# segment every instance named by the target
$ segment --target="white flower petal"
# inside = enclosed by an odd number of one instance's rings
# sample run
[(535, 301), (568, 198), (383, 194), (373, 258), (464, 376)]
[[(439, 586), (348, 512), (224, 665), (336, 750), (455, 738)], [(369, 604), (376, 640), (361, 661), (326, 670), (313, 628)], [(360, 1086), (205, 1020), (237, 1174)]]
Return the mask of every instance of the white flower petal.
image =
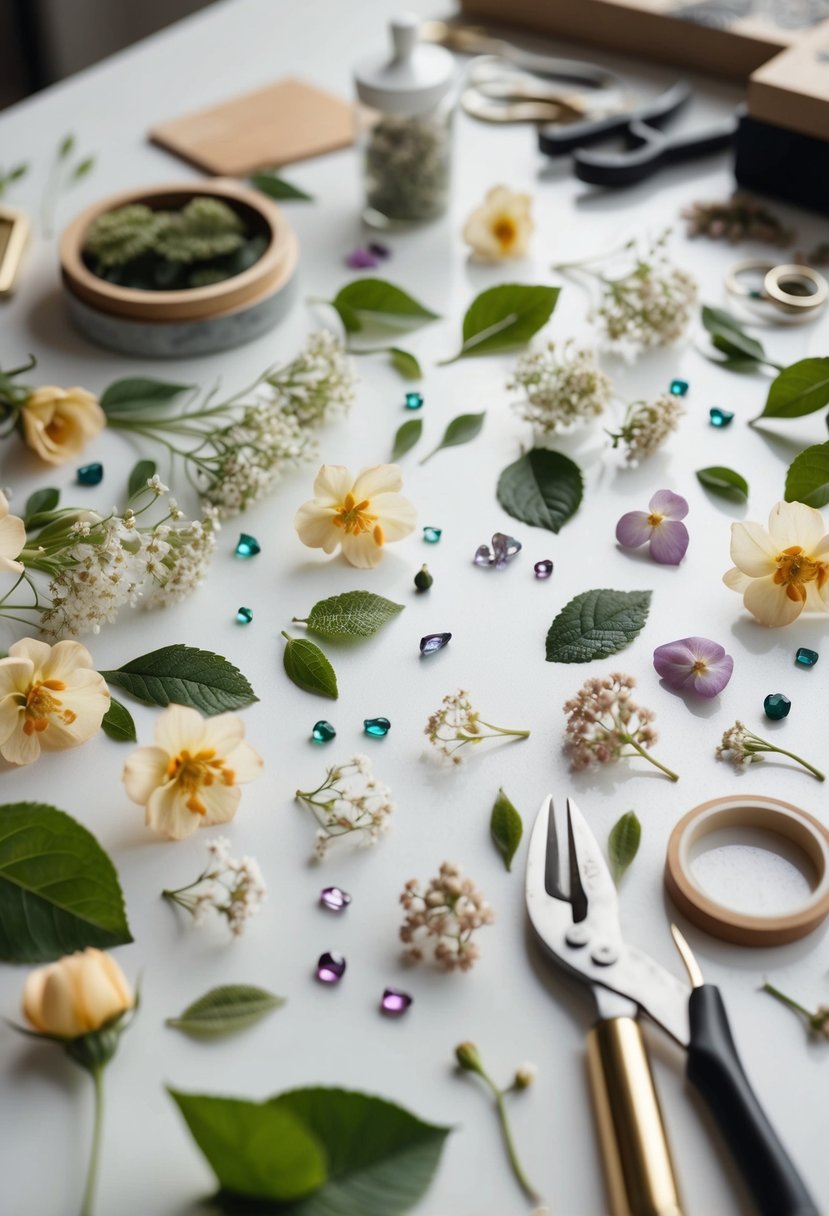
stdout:
[(383, 553), (383, 546), (376, 543), (373, 534), (369, 532), (358, 535), (345, 534), (342, 538), (342, 554), (350, 564), (358, 568), (366, 569), (376, 567), (382, 559)]
[(9, 649), (10, 657), (28, 659), (32, 664), (34, 673), (39, 676), (44, 666), (48, 661), (51, 654), (52, 648), (49, 644), (32, 638), (23, 638), (13, 644)]
[(724, 584), (734, 591), (741, 592), (745, 591), (752, 581), (750, 577), (735, 567), (727, 571), (723, 578)]
[(19, 643), (15, 643), (10, 649), (10, 654), (6, 658), (0, 659), (0, 699), (10, 696), (27, 692), (33, 682), (34, 672), (34, 667), (31, 661), (23, 655), (15, 655), (11, 653)]
[(780, 547), (774, 543), (769, 535), (761, 525), (751, 522), (739, 522), (731, 524), (731, 558), (735, 565), (746, 574), (755, 577), (762, 577), (774, 572)]
[(261, 774), (264, 766), (264, 761), (251, 745), (243, 741), (233, 750), (226, 754), (226, 765), (233, 771), (236, 784), (243, 784), (255, 779)]
[(197, 826), (210, 826), (230, 821), (235, 817), (241, 796), (241, 792), (236, 786), (227, 786), (219, 783), (209, 786), (202, 787), (199, 792), (199, 798), (206, 808), (205, 814), (200, 817), (201, 823)]
[(326, 506), (322, 499), (313, 499), (308, 501), (299, 508), (294, 518), (294, 526), (301, 542), (310, 548), (321, 548), (327, 553), (333, 553), (342, 539), (342, 530), (335, 527), (332, 521), (335, 512), (333, 507)]
[(54, 679), (68, 681), (78, 669), (84, 670), (93, 669), (92, 656), (86, 647), (75, 641), (65, 640), (58, 643), (50, 648), (50, 653), (40, 662), (38, 674), (40, 679)]
[(340, 504), (348, 493), (352, 490), (353, 478), (347, 467), (339, 465), (322, 465), (314, 481), (313, 490), (315, 496), (336, 505)]
[(33, 762), (38, 759), (41, 753), (41, 733), (34, 731), (30, 734), (26, 734), (23, 729), (23, 718), (20, 714), (14, 730), (11, 734), (7, 736), (0, 747), (0, 755), (9, 762), (19, 765), (25, 765)]
[(769, 517), (769, 533), (772, 541), (780, 550), (799, 545), (809, 554), (819, 545), (825, 532), (824, 521), (819, 511), (802, 503), (780, 501), (773, 507)]
[(5, 514), (0, 510), (0, 556), (9, 565), (20, 565), (20, 563), (13, 563), (11, 559), (16, 559), (26, 543), (26, 530), (23, 521), (16, 516)]
[(371, 501), (373, 510), (375, 510), (374, 500), (377, 496), (391, 492), (396, 492), (400, 490), (402, 485), (402, 476), (399, 466), (395, 464), (382, 464), (361, 471), (354, 483), (352, 492), (356, 501), (360, 502), (367, 499)]
[(188, 796), (181, 791), (176, 783), (170, 783), (153, 791), (146, 805), (145, 823), (148, 827), (169, 839), (184, 839), (197, 830), (204, 821), (203, 816), (189, 810), (186, 804)]
[(747, 610), (751, 612), (760, 623), (770, 627), (780, 627), (790, 624), (800, 616), (804, 606), (801, 600), (793, 600), (789, 598), (784, 587), (774, 583), (771, 577), (754, 579), (746, 590), (744, 596), (744, 604)]
[(156, 721), (155, 730), (155, 743), (171, 757), (177, 756), (182, 750), (197, 751), (202, 747), (205, 731), (205, 718), (194, 708), (171, 703), (162, 713)]
[(154, 790), (164, 784), (167, 779), (167, 771), (169, 760), (168, 754), (161, 747), (142, 747), (134, 750), (126, 760), (122, 776), (128, 798), (141, 805), (145, 806)]
[(203, 748), (214, 749), (218, 757), (225, 757), (239, 745), (244, 737), (244, 724), (241, 718), (235, 713), (229, 712), (208, 718), (204, 723)]
[(372, 499), (372, 511), (377, 514), (379, 524), (383, 531), (384, 541), (391, 542), (399, 540), (410, 534), (415, 527), (417, 515), (413, 504), (401, 494), (393, 493), (383, 493)]

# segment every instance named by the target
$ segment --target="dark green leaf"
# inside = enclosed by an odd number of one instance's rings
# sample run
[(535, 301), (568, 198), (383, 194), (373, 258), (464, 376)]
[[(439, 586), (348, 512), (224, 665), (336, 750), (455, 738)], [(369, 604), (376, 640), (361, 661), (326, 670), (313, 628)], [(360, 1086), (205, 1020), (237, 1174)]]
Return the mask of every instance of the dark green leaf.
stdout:
[(821, 508), (829, 503), (829, 442), (808, 447), (796, 457), (788, 469), (785, 490), (785, 500), (789, 502), (797, 501), (816, 508)]
[(450, 421), (439, 444), (425, 457), (420, 461), (421, 465), (425, 463), (438, 452), (446, 448), (465, 444), (475, 439), (482, 429), (485, 418), (485, 412), (478, 414), (468, 414), (458, 416)]
[(318, 602), (312, 608), (308, 618), (293, 618), (296, 623), (305, 623), (312, 632), (331, 638), (364, 638), (372, 636), (386, 623), (403, 611), (404, 606), (367, 591), (358, 590), (337, 595)]
[(551, 662), (582, 663), (617, 653), (629, 645), (639, 634), (647, 619), (651, 596), (651, 591), (619, 591), (607, 589), (593, 589), (577, 595), (565, 606), (552, 623), (546, 639), (546, 659)]
[(100, 407), (108, 414), (122, 413), (158, 405), (164, 405), (182, 393), (192, 390), (193, 385), (175, 384), (147, 378), (135, 377), (118, 380), (109, 385), (100, 399)]
[(135, 723), (128, 709), (112, 696), (110, 706), (102, 721), (102, 728), (108, 737), (117, 742), (137, 742)]
[(390, 360), (393, 367), (406, 380), (420, 380), (422, 376), (422, 370), (419, 362), (413, 354), (398, 347), (389, 347)]
[(138, 461), (133, 468), (129, 476), (128, 483), (128, 497), (131, 498), (142, 490), (146, 488), (147, 481), (153, 477), (157, 471), (157, 467), (154, 461), (147, 459)]
[(396, 461), (408, 452), (417, 443), (421, 436), (423, 424), (421, 418), (413, 418), (403, 423), (398, 429), (395, 436), (392, 453), (392, 461)]
[(44, 803), (26, 802), (0, 806), (0, 959), (12, 962), (46, 962), (89, 946), (107, 949), (133, 941), (126, 918), (122, 891), (112, 862), (89, 831), (64, 812)]
[(497, 486), (497, 498), (501, 505), (512, 517), (530, 525), (545, 528), (556, 533), (578, 511), (583, 495), (583, 479), (579, 466), (563, 454), (545, 449), (533, 449), (508, 466), (501, 474)]
[(143, 703), (163, 707), (173, 703), (194, 707), (209, 716), (246, 706), (258, 700), (247, 680), (236, 667), (221, 655), (176, 643), (143, 655), (115, 670), (101, 672), (108, 684), (118, 686)]
[(739, 320), (727, 311), (704, 306), (702, 310), (702, 323), (711, 336), (714, 347), (729, 357), (743, 361), (747, 360), (756, 365), (765, 363), (765, 352), (761, 343), (746, 333)]
[(462, 347), (456, 356), (442, 362), (449, 363), (466, 356), (488, 354), (511, 350), (526, 344), (538, 330), (546, 324), (553, 313), (561, 288), (520, 284), (504, 284), (485, 290), (476, 297), (465, 314), (462, 333)]
[(816, 357), (801, 360), (782, 370), (771, 383), (766, 403), (760, 418), (793, 418), (807, 415), (825, 407), (829, 402), (829, 357)]
[(340, 290), (331, 302), (341, 318), (346, 329), (350, 333), (376, 328), (404, 331), (413, 329), (437, 318), (438, 314), (431, 311), (401, 289), (383, 280), (374, 278), (362, 278), (350, 283)]
[(742, 476), (733, 470), (726, 467), (715, 466), (697, 470), (696, 475), (701, 484), (711, 492), (727, 498), (743, 501), (747, 499), (749, 491), (748, 483)]
[(52, 512), (58, 505), (60, 498), (60, 490), (49, 487), (34, 492), (28, 497), (24, 510), (24, 521), (29, 527), (34, 517), (42, 513)]
[(512, 861), (521, 841), (523, 830), (523, 824), (519, 813), (506, 795), (503, 789), (499, 789), (498, 795), (492, 809), (490, 821), (490, 833), (496, 848), (503, 858), (507, 871), (511, 870)]
[(237, 984), (229, 984), (215, 987), (189, 1005), (179, 1016), (166, 1019), (166, 1025), (197, 1037), (218, 1037), (233, 1033), (252, 1025), (285, 1003), (284, 999), (256, 986)]
[(282, 636), (287, 640), (283, 656), (284, 669), (290, 680), (298, 687), (306, 691), (334, 699), (338, 697), (337, 679), (333, 667), (321, 649), (306, 638), (293, 638), (283, 631)]
[(611, 871), (614, 881), (617, 885), (637, 854), (641, 839), (641, 825), (634, 811), (629, 811), (620, 818), (611, 830), (608, 840), (608, 852)]
[(313, 196), (279, 177), (273, 169), (266, 169), (252, 174), (250, 180), (255, 187), (271, 198), (284, 201), (291, 200), (313, 201)]

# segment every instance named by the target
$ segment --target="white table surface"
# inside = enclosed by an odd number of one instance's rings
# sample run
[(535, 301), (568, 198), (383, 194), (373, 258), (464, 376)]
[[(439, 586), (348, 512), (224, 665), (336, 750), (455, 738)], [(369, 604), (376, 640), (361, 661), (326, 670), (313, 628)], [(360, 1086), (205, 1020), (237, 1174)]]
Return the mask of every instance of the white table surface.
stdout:
[[(598, 428), (562, 444), (586, 468), (587, 494), (579, 515), (557, 537), (510, 521), (494, 499), (496, 477), (531, 437), (506, 404), (507, 357), (434, 367), (457, 343), (462, 312), (476, 291), (502, 280), (548, 281), (547, 265), (674, 223), (676, 259), (698, 273), (705, 301), (723, 306), (722, 274), (734, 255), (728, 247), (686, 240), (676, 216), (691, 199), (726, 197), (731, 185), (727, 154), (682, 167), (623, 193), (593, 194), (538, 156), (530, 129), (496, 129), (461, 119), (452, 213), (443, 223), (393, 239), (394, 258), (381, 272), (445, 314), (408, 342), (426, 366), (423, 449), (457, 413), (487, 409), (486, 431), (472, 446), (441, 454), (422, 469), (405, 457), (405, 483), (424, 523), (445, 529), (438, 547), (415, 536), (392, 548), (380, 569), (364, 574), (299, 545), (290, 520), (311, 489), (312, 469), (290, 477), (272, 498), (225, 528), (210, 579), (192, 600), (161, 615), (133, 615), (89, 641), (97, 666), (111, 667), (161, 644), (183, 641), (223, 652), (251, 677), (261, 700), (244, 714), (250, 740), (266, 756), (266, 776), (246, 789), (230, 835), (235, 849), (258, 856), (270, 887), (269, 903), (241, 940), (229, 941), (220, 924), (195, 930), (159, 899), (160, 888), (189, 881), (202, 866), (205, 836), (170, 845), (149, 834), (118, 780), (126, 749), (105, 739), (3, 775), (3, 800), (40, 799), (61, 806), (93, 830), (120, 870), (135, 942), (117, 953), (127, 974), (143, 974), (141, 1012), (107, 1075), (108, 1113), (98, 1210), (101, 1216), (194, 1216), (213, 1179), (162, 1086), (254, 1097), (313, 1082), (357, 1087), (395, 1099), (427, 1118), (455, 1125), (434, 1185), (417, 1210), (429, 1216), (506, 1216), (528, 1210), (506, 1167), (493, 1114), (473, 1078), (453, 1076), (453, 1046), (472, 1037), (499, 1078), (527, 1059), (539, 1065), (538, 1084), (513, 1102), (514, 1126), (527, 1168), (557, 1216), (598, 1216), (606, 1206), (584, 1072), (583, 1041), (593, 1013), (583, 992), (547, 968), (525, 924), (522, 872), (526, 843), (508, 875), (488, 840), (488, 811), (501, 784), (530, 824), (542, 795), (574, 793), (602, 839), (621, 813), (635, 807), (644, 827), (641, 852), (623, 884), (621, 913), (629, 938), (680, 974), (670, 938), (661, 869), (670, 828), (685, 811), (713, 795), (755, 791), (787, 798), (826, 818), (826, 789), (796, 768), (770, 763), (742, 778), (713, 758), (721, 732), (738, 717), (761, 730), (763, 695), (782, 689), (794, 703), (779, 737), (819, 764), (826, 756), (824, 706), (829, 654), (810, 672), (792, 666), (797, 645), (825, 648), (826, 622), (815, 618), (778, 632), (755, 627), (723, 583), (732, 518), (762, 519), (780, 496), (790, 453), (826, 436), (821, 414), (766, 434), (745, 427), (764, 401), (764, 379), (719, 373), (690, 344), (611, 371), (626, 399), (656, 394), (677, 373), (689, 379), (688, 417), (665, 451), (635, 471), (620, 471)], [(390, 0), (227, 1), (0, 115), (0, 162), (31, 159), (36, 167), (9, 200), (35, 210), (52, 149), (68, 129), (98, 158), (95, 171), (60, 203), (59, 224), (103, 194), (193, 174), (144, 138), (150, 125), (294, 72), (347, 96), (351, 58), (382, 41)], [(727, 946), (686, 928), (708, 980), (722, 985), (747, 1069), (818, 1198), (829, 1198), (824, 1108), (829, 1048), (807, 1040), (795, 1017), (757, 990), (766, 975), (812, 1006), (829, 996), (825, 931), (784, 949), (751, 951)], [(60, 1053), (0, 1032), (2, 1212), (9, 1216), (70, 1216), (78, 1207), (90, 1133), (91, 1085)], [(177, 365), (135, 363), (93, 348), (71, 330), (60, 305), (55, 243), (37, 239), (18, 296), (1, 311), (0, 362), (9, 367), (36, 352), (39, 381), (103, 389), (113, 378), (135, 372), (240, 386), (272, 361), (292, 357), (316, 321), (301, 301), (278, 331), (241, 350)], [(641, 764), (572, 777), (561, 754), (562, 703), (588, 675), (629, 670), (658, 716), (658, 755), (682, 773), (675, 787)], [(445, 857), (460, 862), (497, 908), (497, 924), (481, 934), (482, 960), (468, 976), (404, 970), (399, 961), (397, 896), (409, 876), (429, 877)], [(406, 604), (406, 612), (376, 638), (351, 650), (330, 646), (343, 690), (336, 705), (301, 693), (282, 675), (280, 631), (324, 594), (367, 586)], [(309, 865), (314, 830), (291, 796), (354, 751), (368, 751), (399, 801), (392, 831), (376, 849)], [(316, 204), (289, 207), (303, 248), (301, 295), (330, 295), (351, 277), (342, 258), (361, 239), (356, 156), (348, 150), (294, 167), (287, 176), (316, 195)], [(689, 1216), (735, 1216), (752, 1208), (683, 1079), (681, 1055), (656, 1031), (649, 1038)], [(655, 589), (650, 620), (636, 644), (619, 657), (587, 667), (544, 664), (543, 637), (554, 615), (573, 595), (592, 586)], [(503, 268), (470, 267), (458, 235), (463, 219), (490, 186), (502, 181), (534, 193), (537, 226), (530, 260)], [(402, 413), (403, 383), (378, 360), (364, 360), (354, 414), (321, 434), (322, 459), (358, 466), (386, 459)], [(165, 1029), (162, 1022), (211, 986), (228, 980), (261, 983), (290, 998), (284, 1009), (232, 1041), (203, 1045)], [(461, 685), (493, 722), (533, 728), (530, 741), (478, 750), (461, 770), (440, 771), (424, 753), (423, 724), (444, 693)], [(616, 518), (665, 485), (688, 497), (691, 547), (681, 568), (661, 568), (615, 549)], [(689, 704), (661, 689), (650, 662), (654, 645), (695, 632), (721, 640), (736, 659), (734, 678), (716, 703)], [(19, 502), (39, 485), (66, 486), (67, 500), (108, 507), (136, 456), (124, 436), (103, 434), (84, 454), (106, 465), (100, 490), (73, 489), (73, 465), (45, 472), (9, 442), (0, 478)], [(752, 496), (745, 511), (708, 498), (693, 471), (712, 463), (732, 465), (749, 478)], [(782, 363), (827, 350), (826, 322), (796, 331), (766, 330), (768, 346)], [(525, 549), (503, 574), (476, 569), (471, 554), (497, 528), (517, 534)], [(585, 296), (568, 284), (548, 332), (589, 338)], [(316, 956), (327, 948), (347, 955), (349, 972), (337, 990), (324, 990), (311, 978)], [(738, 97), (730, 86), (703, 80), (690, 122), (724, 112)], [(405, 1020), (384, 1021), (375, 1009), (385, 984), (404, 986), (417, 998)], [(26, 968), (0, 967), (0, 1013), (15, 1018)], [(319, 888), (332, 881), (353, 892), (354, 904), (339, 920), (315, 906)], [(423, 632), (453, 630), (450, 648), (422, 664), (416, 646)], [(672, 69), (617, 63), (648, 90), (673, 80)], [(240, 526), (261, 538), (262, 556), (243, 565), (231, 553)], [(307, 741), (318, 717), (330, 717), (339, 736), (325, 751)], [(380, 713), (394, 723), (384, 742), (364, 739), (361, 719)], [(429, 595), (414, 596), (411, 576), (427, 558), (436, 581)], [(790, 212), (807, 249), (822, 235), (818, 219)], [(707, 424), (713, 403), (736, 411), (735, 424), (720, 434)], [(531, 563), (550, 555), (557, 565), (550, 582), (534, 581)], [(154, 711), (134, 707), (141, 743), (151, 741)], [(249, 629), (233, 624), (242, 602), (255, 610)]]

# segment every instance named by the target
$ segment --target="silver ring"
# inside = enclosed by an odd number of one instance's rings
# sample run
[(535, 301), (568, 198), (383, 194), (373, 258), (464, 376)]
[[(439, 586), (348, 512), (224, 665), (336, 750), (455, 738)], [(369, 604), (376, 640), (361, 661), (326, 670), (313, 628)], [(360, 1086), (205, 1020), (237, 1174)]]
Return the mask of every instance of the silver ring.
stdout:
[[(725, 285), (728, 292), (742, 300), (747, 308), (768, 320), (785, 321), (795, 323), (809, 320), (824, 308), (829, 297), (829, 282), (811, 267), (794, 264), (777, 265), (768, 259), (746, 259), (734, 264), (725, 275)], [(751, 273), (762, 276), (761, 286), (750, 287), (742, 277)]]

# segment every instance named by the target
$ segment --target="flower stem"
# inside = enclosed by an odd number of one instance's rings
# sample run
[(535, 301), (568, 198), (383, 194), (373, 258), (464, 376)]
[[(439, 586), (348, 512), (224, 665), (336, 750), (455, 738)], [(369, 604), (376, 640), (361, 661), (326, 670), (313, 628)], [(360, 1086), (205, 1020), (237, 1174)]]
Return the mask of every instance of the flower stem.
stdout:
[(636, 751), (640, 756), (648, 761), (664, 773), (670, 780), (675, 782), (679, 780), (679, 775), (675, 772), (659, 761), (639, 744), (632, 737), (628, 736), (627, 741)]
[(806, 1018), (811, 1023), (813, 1017), (812, 1012), (785, 994), (768, 982), (764, 982), (761, 990), (766, 992), (785, 1005)]
[(92, 1216), (100, 1153), (103, 1123), (103, 1075), (104, 1069), (101, 1064), (90, 1069), (94, 1085), (95, 1099), (93, 1134), (85, 1187), (80, 1216)]
[(504, 735), (525, 738), (529, 737), (531, 732), (528, 730), (508, 729), (499, 727), (481, 720), (481, 724), (494, 731), (499, 734)]
[(529, 1181), (520, 1162), (510, 1126), (504, 1098), (504, 1093), (495, 1083), (486, 1071), (481, 1067), (479, 1074), (491, 1090), (495, 1100), (497, 1113), (510, 1166), (518, 1184), (532, 1203), (537, 1204), (541, 1202), (541, 1197)]
[(797, 755), (791, 752), (773, 745), (770, 745), (768, 750), (772, 752), (776, 752), (789, 758), (802, 766), (813, 775), (821, 782), (825, 780), (825, 774), (805, 760)]

